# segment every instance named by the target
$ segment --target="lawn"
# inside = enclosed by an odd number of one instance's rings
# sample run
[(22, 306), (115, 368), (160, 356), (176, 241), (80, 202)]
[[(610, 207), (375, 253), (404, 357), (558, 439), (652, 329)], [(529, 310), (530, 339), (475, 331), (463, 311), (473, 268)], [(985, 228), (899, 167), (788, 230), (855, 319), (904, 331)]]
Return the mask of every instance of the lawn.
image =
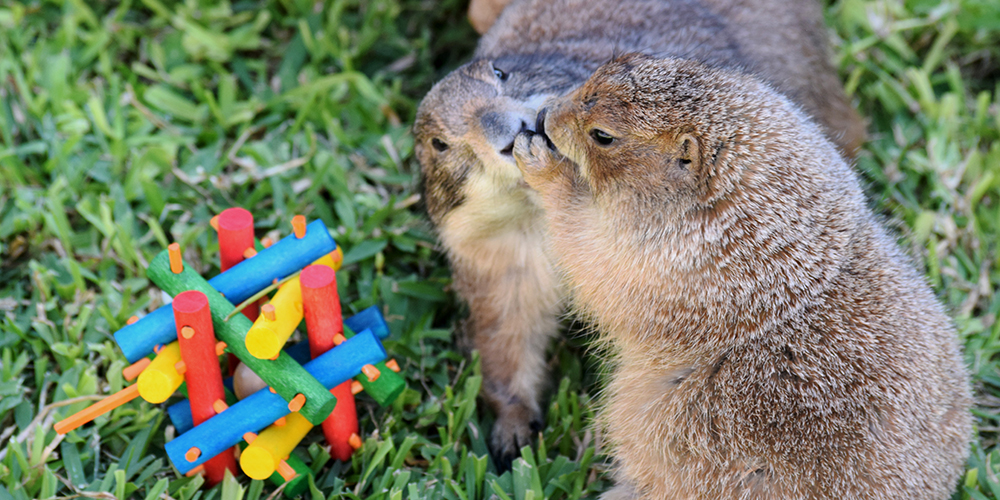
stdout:
[[(481, 383), (477, 361), (459, 354), (452, 337), (455, 319), (463, 314), (449, 288), (449, 273), (421, 205), (411, 126), (417, 104), (431, 84), (470, 56), (476, 37), (464, 16), (465, 0), (380, 0), (236, 2), (146, 0), (121, 2), (52, 1), (0, 2), (0, 498), (258, 499), (283, 495), (270, 483), (235, 477), (209, 490), (200, 476), (184, 478), (169, 464), (162, 446), (176, 434), (162, 406), (135, 401), (63, 437), (52, 431), (54, 422), (127, 384), (120, 371), (128, 364), (110, 336), (130, 318), (162, 304), (162, 296), (145, 276), (146, 264), (171, 241), (182, 244), (185, 259), (206, 277), (218, 273), (218, 243), (208, 220), (227, 207), (242, 206), (254, 212), (258, 236), (285, 237), (294, 214), (323, 219), (346, 254), (337, 279), (346, 314), (378, 304), (388, 319), (393, 334), (384, 344), (402, 368), (410, 388), (389, 408), (362, 395), (357, 400), (364, 442), (349, 464), (330, 459), (316, 431), (294, 452), (313, 469), (306, 498), (471, 499), (594, 498), (609, 485), (599, 434), (589, 429), (599, 370), (580, 336), (562, 338), (550, 354), (555, 371), (542, 438), (534, 449), (525, 449), (511, 471), (498, 476), (485, 447), (492, 416), (476, 400)], [(874, 207), (900, 236), (955, 319), (975, 383), (977, 436), (957, 498), (1000, 499), (1000, 370), (1000, 321), (1000, 4), (994, 0), (840, 0), (826, 7), (835, 57), (848, 93), (869, 124), (869, 140), (858, 162)]]

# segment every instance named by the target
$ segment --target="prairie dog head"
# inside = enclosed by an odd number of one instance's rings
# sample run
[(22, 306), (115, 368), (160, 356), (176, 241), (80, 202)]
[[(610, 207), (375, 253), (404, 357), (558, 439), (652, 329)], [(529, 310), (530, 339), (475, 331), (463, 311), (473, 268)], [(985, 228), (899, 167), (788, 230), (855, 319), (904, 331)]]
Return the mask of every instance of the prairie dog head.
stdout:
[(761, 81), (750, 76), (679, 59), (659, 59), (631, 53), (604, 65), (576, 91), (552, 101), (539, 119), (539, 132), (546, 134), (559, 152), (578, 166), (579, 174), (597, 198), (617, 193), (621, 199), (626, 193), (640, 201), (654, 201), (681, 210), (712, 204), (733, 191), (769, 192), (781, 185), (782, 197), (771, 201), (786, 201), (808, 192), (798, 192), (817, 178), (828, 175), (831, 168), (812, 166), (823, 161), (843, 167), (843, 160), (819, 129), (793, 103)]
[[(634, 305), (656, 299), (665, 311), (712, 310), (719, 321), (765, 328), (784, 320), (828, 288), (848, 255), (852, 236), (869, 213), (856, 177), (824, 134), (792, 102), (755, 77), (686, 60), (627, 55), (605, 64), (581, 88), (554, 100), (540, 114), (538, 132), (520, 135), (514, 152), (527, 184), (538, 192), (550, 227), (549, 236), (564, 272), (570, 276), (581, 304), (619, 327), (618, 334), (648, 331)], [(606, 296), (626, 297), (630, 290), (644, 293), (642, 300), (612, 302)], [(701, 316), (686, 316), (691, 332), (700, 329)], [(614, 248), (614, 258), (605, 258), (606, 248)], [(721, 346), (728, 336), (714, 337)]]
[(447, 213), (465, 201), (465, 197), (493, 194), (468, 191), (503, 191), (518, 187), (522, 179), (512, 156), (514, 139), (521, 131), (534, 129), (537, 108), (545, 96), (523, 96), (512, 90), (524, 90), (518, 76), (490, 60), (477, 60), (460, 67), (434, 86), (420, 104), (415, 123), (415, 151), (422, 168), (427, 206), (431, 218), (439, 225)]

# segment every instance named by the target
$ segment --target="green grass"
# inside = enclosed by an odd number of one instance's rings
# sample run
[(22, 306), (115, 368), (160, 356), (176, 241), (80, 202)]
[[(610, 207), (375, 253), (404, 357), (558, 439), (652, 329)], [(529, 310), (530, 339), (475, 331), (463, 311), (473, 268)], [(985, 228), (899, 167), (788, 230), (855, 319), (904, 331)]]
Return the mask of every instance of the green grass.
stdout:
[[(308, 498), (522, 499), (594, 497), (609, 485), (599, 439), (589, 428), (595, 375), (582, 338), (562, 340), (551, 355), (557, 370), (542, 441), (516, 461), (513, 472), (497, 476), (484, 445), (492, 417), (475, 401), (481, 384), (477, 363), (458, 354), (451, 337), (456, 308), (446, 267), (420, 205), (410, 123), (420, 98), (431, 84), (470, 55), (476, 37), (464, 19), (464, 1), (356, 0), (332, 2), (318, 10), (308, 1), (238, 2), (143, 0), (122, 3), (71, 0), (0, 4), (0, 498), (268, 498), (275, 487), (243, 478), (201, 490), (201, 479), (179, 477), (162, 451), (171, 429), (162, 408), (138, 400), (62, 438), (52, 431), (52, 422), (125, 385), (120, 370), (127, 365), (110, 336), (132, 315), (162, 301), (143, 273), (146, 262), (169, 242), (181, 242), (187, 260), (208, 277), (218, 272), (211, 216), (230, 206), (248, 207), (257, 216), (258, 236), (289, 234), (292, 214), (324, 219), (347, 254), (338, 278), (346, 312), (382, 305), (394, 334), (385, 345), (403, 367), (410, 389), (389, 409), (358, 399), (365, 445), (349, 464), (330, 461), (315, 432), (296, 451), (316, 473)], [(989, 0), (841, 0), (826, 9), (839, 68), (860, 112), (870, 120), (870, 139), (859, 161), (875, 206), (899, 230), (957, 323), (976, 384), (978, 437), (958, 498), (1000, 498), (1000, 373), (996, 354), (1000, 351), (1000, 139), (1000, 4)]]

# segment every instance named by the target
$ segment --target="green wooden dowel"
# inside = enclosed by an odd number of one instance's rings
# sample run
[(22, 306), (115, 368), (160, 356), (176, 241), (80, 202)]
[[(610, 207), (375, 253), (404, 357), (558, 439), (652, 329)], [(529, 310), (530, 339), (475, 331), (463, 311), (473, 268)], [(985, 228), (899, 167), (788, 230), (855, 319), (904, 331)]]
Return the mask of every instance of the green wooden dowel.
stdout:
[(367, 377), (362, 373), (355, 377), (362, 385), (366, 393), (374, 399), (381, 406), (386, 406), (392, 403), (403, 391), (406, 387), (406, 383), (402, 376), (388, 368), (384, 361), (374, 365), (380, 372), (380, 376), (373, 382), (369, 382)]
[[(292, 469), (294, 469), (298, 475), (290, 481), (288, 486), (283, 491), (283, 495), (287, 498), (295, 498), (302, 495), (309, 487), (308, 476), (313, 475), (311, 470), (293, 451), (285, 460)], [(274, 486), (279, 486), (285, 483), (284, 478), (276, 471), (269, 478)]]
[[(367, 376), (363, 373), (357, 375), (354, 379), (361, 383), (366, 393), (374, 399), (381, 406), (386, 406), (392, 403), (403, 391), (406, 387), (405, 379), (402, 376), (388, 368), (385, 361), (374, 365), (380, 372), (380, 376), (373, 382), (369, 382)], [(356, 333), (344, 324), (344, 332), (345, 338), (351, 338)]]

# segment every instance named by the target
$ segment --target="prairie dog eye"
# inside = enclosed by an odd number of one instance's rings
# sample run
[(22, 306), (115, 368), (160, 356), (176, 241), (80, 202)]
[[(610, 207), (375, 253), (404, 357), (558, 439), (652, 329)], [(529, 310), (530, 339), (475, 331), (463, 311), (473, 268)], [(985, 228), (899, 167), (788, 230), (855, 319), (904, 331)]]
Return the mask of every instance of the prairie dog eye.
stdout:
[(509, 75), (491, 64), (492, 70), (494, 74), (498, 79), (505, 82)]
[(432, 146), (436, 151), (440, 152), (444, 152), (449, 148), (448, 144), (441, 140), (437, 138), (433, 138), (431, 142)]
[(614, 140), (614, 137), (602, 130), (594, 128), (590, 131), (590, 135), (599, 145), (606, 146), (612, 144)]

